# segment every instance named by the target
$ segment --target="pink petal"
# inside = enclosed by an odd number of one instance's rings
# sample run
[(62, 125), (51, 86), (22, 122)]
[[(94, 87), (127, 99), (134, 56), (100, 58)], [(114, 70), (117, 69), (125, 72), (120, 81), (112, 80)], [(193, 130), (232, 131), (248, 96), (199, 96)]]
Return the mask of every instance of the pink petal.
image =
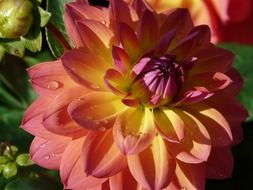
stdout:
[(30, 150), (31, 159), (37, 164), (48, 169), (59, 169), (62, 156), (63, 153), (66, 147), (71, 140), (70, 138), (60, 136), (51, 134), (51, 135), (46, 138), (48, 139), (44, 139), (39, 137), (35, 137), (31, 145)]
[(231, 153), (230, 147), (224, 147), (220, 148), (212, 148), (212, 150), (209, 158), (207, 162), (207, 176), (208, 178), (217, 179), (224, 179), (228, 178), (232, 176), (233, 166), (234, 165), (232, 151)]
[(176, 114), (177, 113), (172, 110), (174, 109), (163, 108), (158, 109), (160, 110), (155, 110), (154, 113), (154, 117), (155, 121), (158, 131), (162, 137), (169, 141), (173, 142), (177, 142), (181, 141), (184, 137), (184, 123), (180, 117), (180, 116)]
[(58, 94), (62, 92), (65, 89), (72, 88), (70, 87), (75, 87), (76, 85), (71, 79), (66, 72), (63, 67), (61, 61), (55, 61), (51, 62), (47, 62), (39, 64), (36, 65), (28, 69), (28, 72), (31, 78), (31, 82), (34, 90), (41, 96), (53, 97)]
[(126, 167), (126, 162), (125, 157), (119, 150), (115, 144), (114, 141), (111, 130), (107, 130), (103, 132), (90, 133), (86, 138), (84, 142), (82, 152), (83, 150), (83, 156), (84, 170), (87, 175), (89, 175), (100, 178), (113, 176), (114, 175), (120, 171), (125, 167)]
[(102, 90), (106, 90), (106, 88), (104, 85), (104, 80), (103, 78), (106, 70), (110, 67), (108, 63), (103, 62), (99, 57), (95, 55), (90, 52), (87, 52), (87, 49), (83, 49), (81, 48), (79, 49), (74, 49), (64, 54), (61, 59), (64, 66), (66, 70), (73, 80), (74, 80), (81, 85), (82, 85), (90, 89), (95, 90), (101, 91)]
[(205, 161), (208, 159), (211, 149), (211, 142), (210, 137), (205, 127), (198, 119), (195, 115), (192, 115), (184, 111), (177, 109), (172, 110), (181, 118), (184, 123), (185, 135), (184, 139), (179, 143), (173, 143), (168, 141), (167, 144), (169, 151), (175, 155), (177, 159), (181, 160), (182, 162), (191, 163), (200, 163)]
[(81, 127), (72, 120), (68, 114), (67, 109), (68, 105), (75, 99), (76, 99), (86, 93), (87, 93), (87, 90), (81, 87), (75, 87), (77, 88), (72, 88), (64, 91), (63, 93), (58, 96), (51, 102), (50, 103), (43, 116), (43, 124), (47, 130), (48, 130), (53, 133), (65, 136), (76, 138), (83, 136), (88, 132), (85, 129)]
[(98, 179), (91, 176), (86, 176), (83, 170), (83, 165), (81, 157), (82, 152), (82, 148), (84, 141), (85, 138), (81, 138), (73, 140), (69, 143), (64, 152), (62, 158), (60, 168), (60, 173), (61, 179), (66, 189), (75, 189), (80, 188), (84, 189), (99, 185), (103, 183), (106, 179)]
[(47, 109), (48, 105), (52, 100), (49, 98), (44, 97), (40, 97), (32, 103), (26, 111), (22, 121), (21, 128), (33, 135), (36, 136), (43, 138), (47, 138), (48, 136), (52, 135), (52, 133), (45, 129), (43, 125), (42, 124), (44, 111)]
[(148, 108), (144, 110), (141, 108), (129, 108), (122, 113), (122, 114), (117, 117), (115, 123), (113, 127), (113, 131), (115, 142), (120, 150), (125, 154), (129, 155), (130, 154), (135, 154), (140, 152), (147, 148), (150, 144), (155, 134), (155, 129), (153, 119), (153, 117), (151, 113)]
[(80, 97), (79, 98), (74, 100), (69, 104), (68, 108), (68, 112), (72, 119), (76, 122), (81, 126), (87, 129), (92, 130), (104, 130), (112, 127), (116, 116), (124, 109), (125, 109), (125, 106), (118, 97), (111, 93), (103, 92), (92, 92)]
[(156, 136), (153, 140), (152, 142), (152, 146), (149, 147), (145, 150), (139, 153), (134, 155), (128, 156), (128, 163), (130, 171), (136, 180), (144, 187), (148, 189), (157, 190), (159, 190), (168, 186), (171, 180), (173, 173), (174, 175), (175, 164), (174, 160), (170, 158), (169, 154), (167, 151), (165, 144), (163, 140), (160, 136)]

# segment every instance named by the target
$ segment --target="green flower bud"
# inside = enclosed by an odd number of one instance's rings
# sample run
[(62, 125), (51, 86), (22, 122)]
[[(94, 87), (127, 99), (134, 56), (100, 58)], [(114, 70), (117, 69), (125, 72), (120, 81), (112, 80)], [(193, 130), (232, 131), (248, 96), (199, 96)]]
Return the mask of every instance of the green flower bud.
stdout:
[(30, 155), (25, 153), (23, 154), (18, 155), (16, 159), (16, 163), (20, 166), (24, 166), (22, 167), (33, 165), (34, 164), (32, 160), (30, 159)]
[(33, 4), (28, 0), (0, 0), (0, 37), (3, 38), (17, 38), (21, 36), (24, 36), (29, 30), (32, 24), (33, 20), (33, 13), (32, 15), (33, 8)]
[(12, 162), (10, 162), (8, 163), (3, 166), (3, 170), (2, 173), (3, 171), (3, 176), (7, 179), (12, 177), (16, 175), (17, 173), (17, 167), (16, 163)]

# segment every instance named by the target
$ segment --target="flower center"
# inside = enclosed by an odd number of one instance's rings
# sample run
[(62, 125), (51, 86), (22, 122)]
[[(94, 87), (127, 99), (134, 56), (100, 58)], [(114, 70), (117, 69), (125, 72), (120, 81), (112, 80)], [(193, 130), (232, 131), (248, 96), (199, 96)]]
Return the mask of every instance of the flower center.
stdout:
[[(132, 89), (132, 93), (136, 95), (141, 99), (142, 103), (155, 107), (169, 103), (173, 97), (178, 91), (181, 87), (183, 82), (183, 69), (180, 65), (175, 62), (174, 56), (163, 56), (165, 57), (153, 58), (144, 58), (137, 64), (133, 70), (138, 75), (135, 80)], [(136, 88), (140, 88), (144, 90), (141, 97), (140, 96), (139, 89)]]

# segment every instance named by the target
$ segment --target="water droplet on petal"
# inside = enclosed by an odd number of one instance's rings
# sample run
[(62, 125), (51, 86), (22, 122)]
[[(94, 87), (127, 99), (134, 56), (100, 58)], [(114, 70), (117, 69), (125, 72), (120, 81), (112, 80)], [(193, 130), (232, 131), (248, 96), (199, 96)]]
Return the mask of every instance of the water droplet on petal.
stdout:
[(108, 122), (108, 120), (103, 120), (102, 122), (105, 124), (109, 123)]
[(47, 160), (50, 159), (50, 156), (48, 155), (43, 158)]
[(95, 121), (95, 124), (98, 125), (101, 123), (99, 121)]
[(59, 82), (55, 81), (50, 81), (50, 82), (46, 84), (46, 88), (50, 89), (51, 90), (55, 90), (59, 88), (60, 86)]
[(93, 89), (99, 89), (99, 86), (94, 84), (92, 84), (91, 87)]
[(100, 131), (105, 131), (107, 129), (104, 127), (99, 128)]
[(45, 148), (46, 146), (46, 144), (44, 143), (40, 145), (40, 148)]

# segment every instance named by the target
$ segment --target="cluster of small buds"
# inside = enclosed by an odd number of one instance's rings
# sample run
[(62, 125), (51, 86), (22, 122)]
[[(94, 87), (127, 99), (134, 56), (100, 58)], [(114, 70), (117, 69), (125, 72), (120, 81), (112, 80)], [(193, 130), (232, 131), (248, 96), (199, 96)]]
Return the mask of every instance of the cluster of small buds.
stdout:
[(8, 179), (17, 175), (18, 171), (18, 167), (24, 167), (33, 165), (33, 163), (30, 158), (29, 154), (26, 153), (18, 154), (19, 149), (15, 146), (5, 142), (2, 142), (0, 148), (0, 174), (2, 174), (4, 178)]

